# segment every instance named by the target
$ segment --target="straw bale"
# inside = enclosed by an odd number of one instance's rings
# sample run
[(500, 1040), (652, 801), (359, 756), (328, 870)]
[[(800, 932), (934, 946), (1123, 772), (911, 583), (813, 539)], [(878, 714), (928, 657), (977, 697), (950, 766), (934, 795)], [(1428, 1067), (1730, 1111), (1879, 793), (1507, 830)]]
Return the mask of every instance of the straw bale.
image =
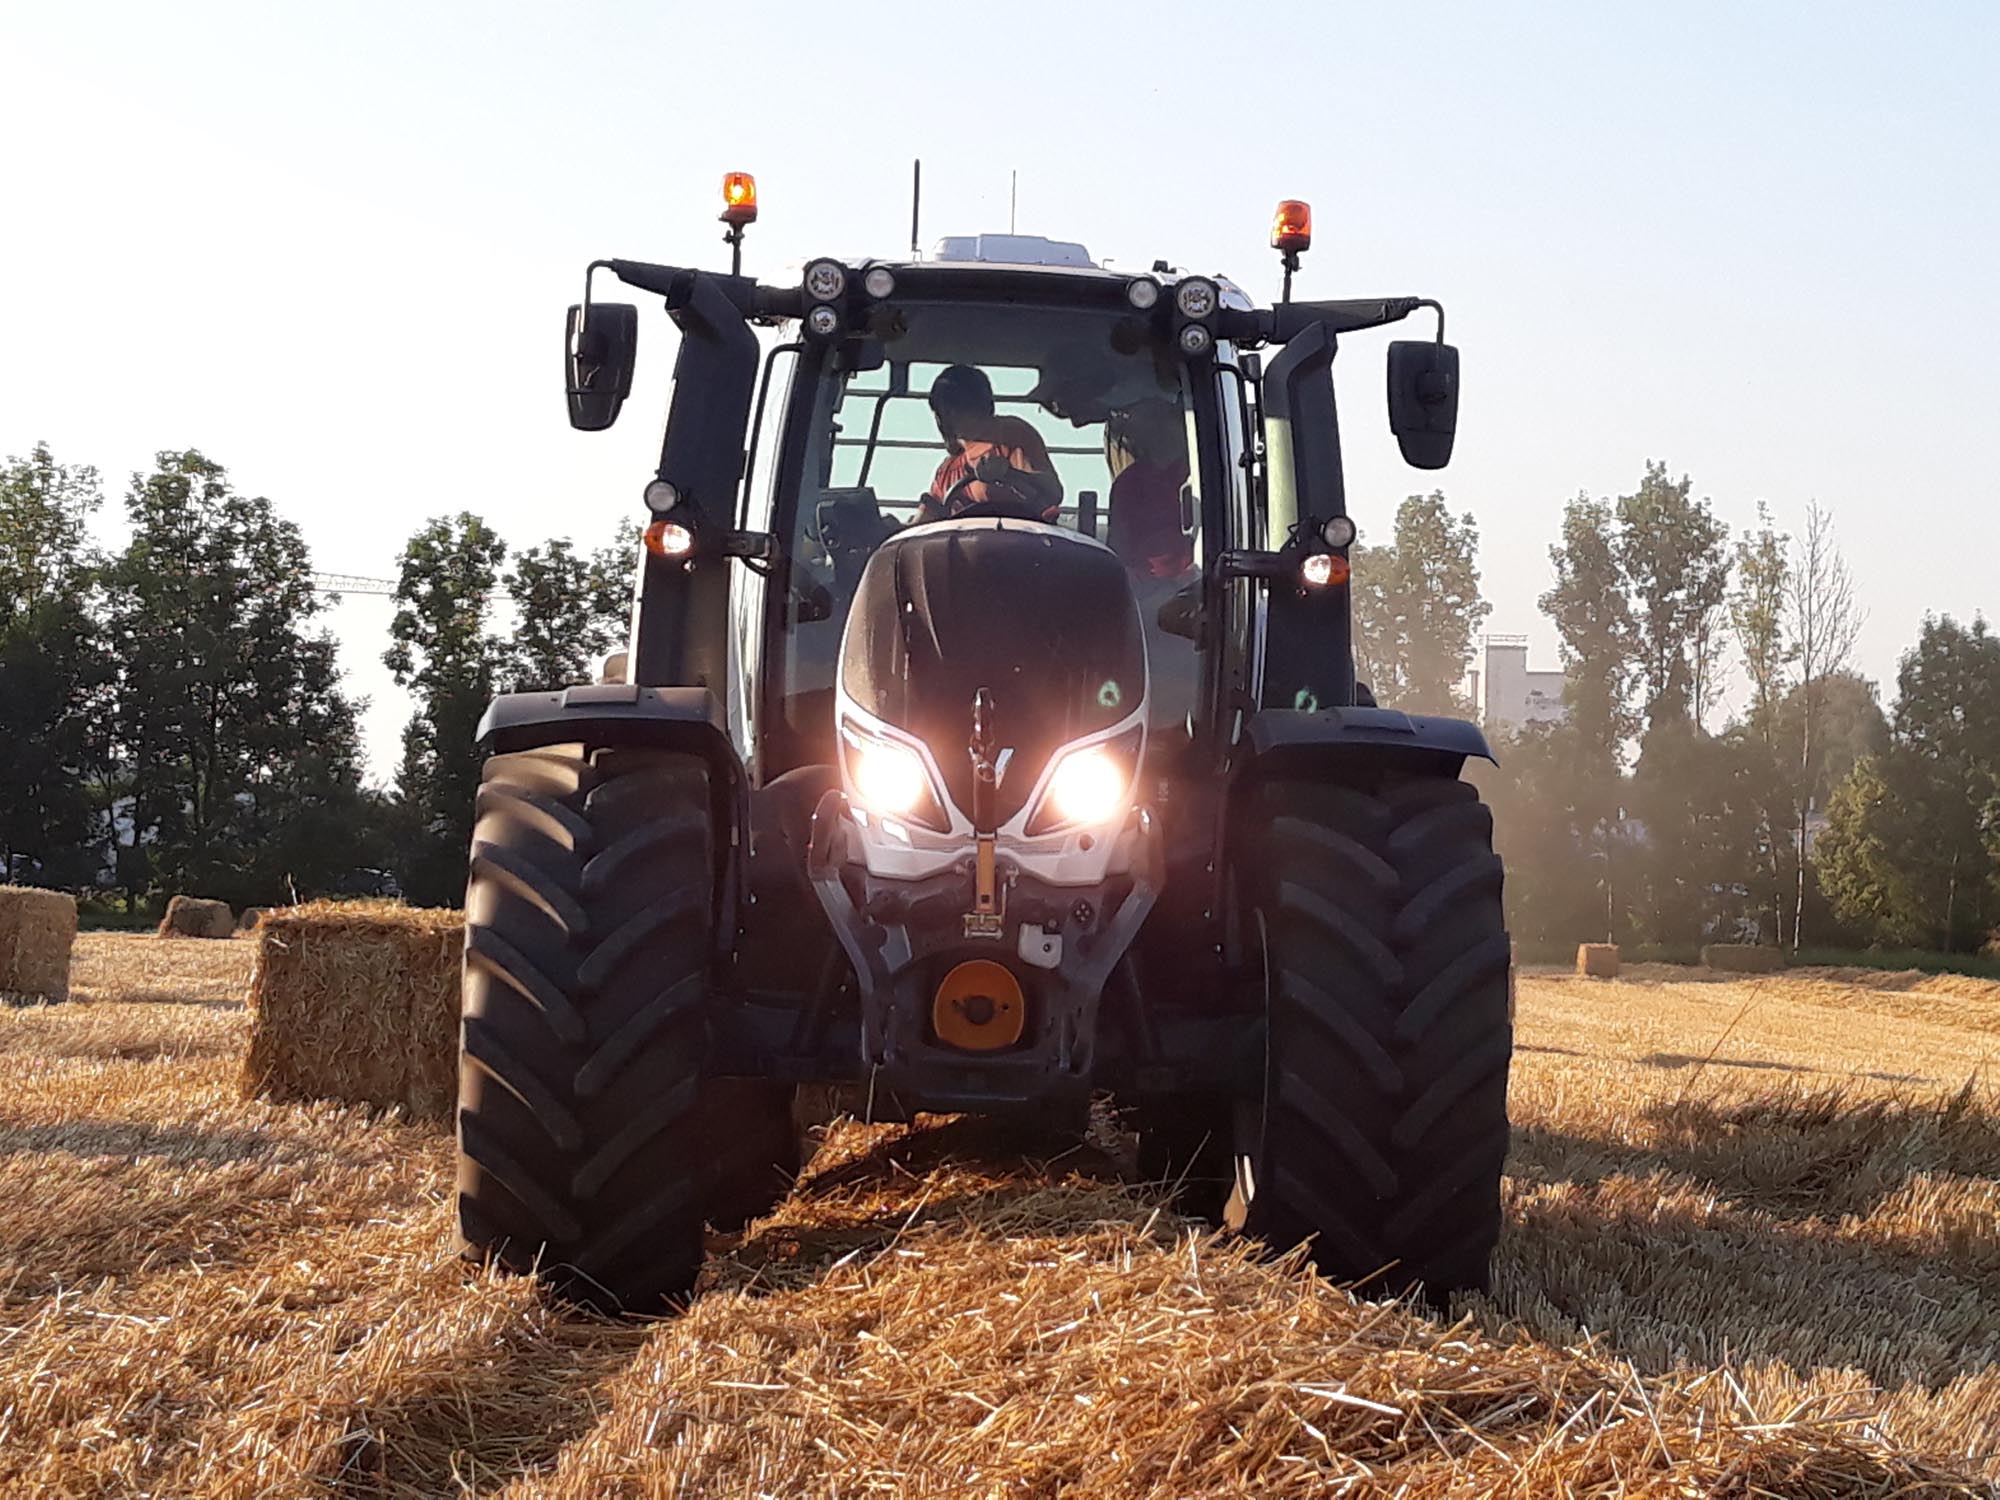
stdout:
[(260, 906), (245, 907), (237, 920), (236, 927), (237, 932), (248, 932), (254, 930), (258, 923), (271, 908)]
[(1782, 950), (1773, 946), (1757, 944), (1712, 944), (1701, 947), (1701, 959), (1704, 966), (1718, 971), (1737, 973), (1771, 973), (1782, 968)]
[(68, 998), (71, 951), (77, 928), (77, 912), (74, 898), (64, 893), (27, 887), (0, 886), (0, 995), (57, 1002)]
[(1583, 944), (1578, 947), (1576, 973), (1581, 977), (1604, 978), (1616, 978), (1620, 972), (1619, 949), (1616, 944)]
[(171, 898), (158, 928), (158, 935), (162, 937), (226, 938), (233, 936), (236, 926), (234, 913), (227, 903), (182, 895), (176, 895)]
[(245, 1091), (276, 1099), (329, 1099), (380, 1106), (402, 1106), (416, 1117), (446, 1122), (455, 1102), (462, 923), (461, 913), (373, 902), (322, 902), (267, 912), (256, 930), (257, 950), (250, 989), (251, 1034), (242, 1078)]

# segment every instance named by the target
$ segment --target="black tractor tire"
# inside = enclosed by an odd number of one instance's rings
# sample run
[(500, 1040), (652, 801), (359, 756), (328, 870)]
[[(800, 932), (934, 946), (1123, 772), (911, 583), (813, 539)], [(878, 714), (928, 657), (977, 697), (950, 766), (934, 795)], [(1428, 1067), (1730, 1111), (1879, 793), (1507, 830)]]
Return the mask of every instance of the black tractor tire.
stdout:
[(1305, 1242), (1320, 1272), (1373, 1295), (1421, 1290), (1436, 1305), (1458, 1290), (1485, 1290), (1501, 1222), (1500, 1177), (1509, 1142), (1506, 1091), (1512, 1044), (1509, 992), (1510, 945), (1502, 911), (1502, 863), (1492, 850), (1492, 819), (1473, 786), (1444, 775), (1389, 775), (1365, 788), (1322, 782), (1278, 781), (1256, 788), (1248, 838), (1235, 855), (1253, 971), (1261, 967), (1267, 1023), (1261, 1098), (1239, 1112), (1237, 1203), (1245, 1228), (1280, 1250)]
[(790, 1135), (788, 1094), (768, 1085), (703, 1081), (708, 1042), (708, 968), (715, 908), (711, 806), (706, 766), (696, 757), (656, 751), (564, 745), (490, 758), (478, 794), (467, 897), (458, 1123), (458, 1213), (461, 1247), (508, 1270), (538, 1273), (559, 1295), (606, 1311), (656, 1313), (691, 1290), (701, 1267), (704, 1221), (754, 1213), (784, 1190), (788, 1146), (766, 1158), (762, 1148)]

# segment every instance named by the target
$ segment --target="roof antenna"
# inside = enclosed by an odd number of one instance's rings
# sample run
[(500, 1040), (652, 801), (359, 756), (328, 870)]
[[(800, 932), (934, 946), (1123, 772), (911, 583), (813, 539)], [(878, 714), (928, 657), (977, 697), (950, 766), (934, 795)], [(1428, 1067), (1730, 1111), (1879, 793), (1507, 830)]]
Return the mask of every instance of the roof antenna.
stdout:
[(911, 257), (913, 262), (921, 259), (919, 244), (920, 207), (921, 195), (921, 159), (913, 159), (912, 215), (911, 220)]
[(1010, 236), (1016, 233), (1016, 228), (1018, 193), (1018, 169), (1010, 169), (1010, 209), (1009, 232)]

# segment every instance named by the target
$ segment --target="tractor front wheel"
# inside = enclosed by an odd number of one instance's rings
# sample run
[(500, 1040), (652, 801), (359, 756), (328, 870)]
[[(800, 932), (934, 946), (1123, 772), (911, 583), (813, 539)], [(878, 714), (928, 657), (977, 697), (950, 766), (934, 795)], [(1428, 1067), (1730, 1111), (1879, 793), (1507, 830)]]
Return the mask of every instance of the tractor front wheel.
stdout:
[(708, 964), (715, 907), (709, 781), (701, 759), (663, 752), (568, 745), (492, 757), (478, 794), (467, 898), (459, 1102), (458, 1215), (463, 1247), (510, 1270), (536, 1272), (565, 1296), (610, 1311), (654, 1312), (691, 1290), (700, 1268), (705, 1220), (739, 1221), (784, 1192), (790, 1148), (789, 1091), (742, 1081), (705, 1082)]
[(1505, 1094), (1513, 1041), (1508, 1000), (1510, 950), (1501, 905), (1502, 865), (1491, 846), (1492, 820), (1473, 787), (1453, 777), (1390, 775), (1366, 788), (1300, 781), (1262, 785), (1237, 863), (1253, 969), (1260, 969), (1267, 1034), (1261, 1095), (1238, 1113), (1236, 1208), (1246, 1228), (1282, 1250), (1304, 1241), (1322, 1273), (1379, 1292), (1422, 1291), (1435, 1302), (1460, 1289), (1485, 1289), (1501, 1220), (1500, 1177), (1509, 1141)]

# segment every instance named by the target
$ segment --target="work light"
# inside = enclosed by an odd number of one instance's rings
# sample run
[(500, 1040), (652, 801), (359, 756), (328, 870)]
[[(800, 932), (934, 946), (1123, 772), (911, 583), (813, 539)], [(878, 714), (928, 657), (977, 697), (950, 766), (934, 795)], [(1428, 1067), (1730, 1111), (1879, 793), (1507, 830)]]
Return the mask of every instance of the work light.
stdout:
[(830, 259), (812, 262), (805, 270), (803, 281), (804, 289), (812, 300), (820, 302), (831, 302), (840, 298), (846, 288), (846, 272), (842, 266)]
[(1203, 278), (1188, 278), (1179, 283), (1175, 292), (1175, 304), (1182, 316), (1193, 319), (1206, 319), (1215, 312), (1219, 304), (1219, 291), (1215, 283)]

